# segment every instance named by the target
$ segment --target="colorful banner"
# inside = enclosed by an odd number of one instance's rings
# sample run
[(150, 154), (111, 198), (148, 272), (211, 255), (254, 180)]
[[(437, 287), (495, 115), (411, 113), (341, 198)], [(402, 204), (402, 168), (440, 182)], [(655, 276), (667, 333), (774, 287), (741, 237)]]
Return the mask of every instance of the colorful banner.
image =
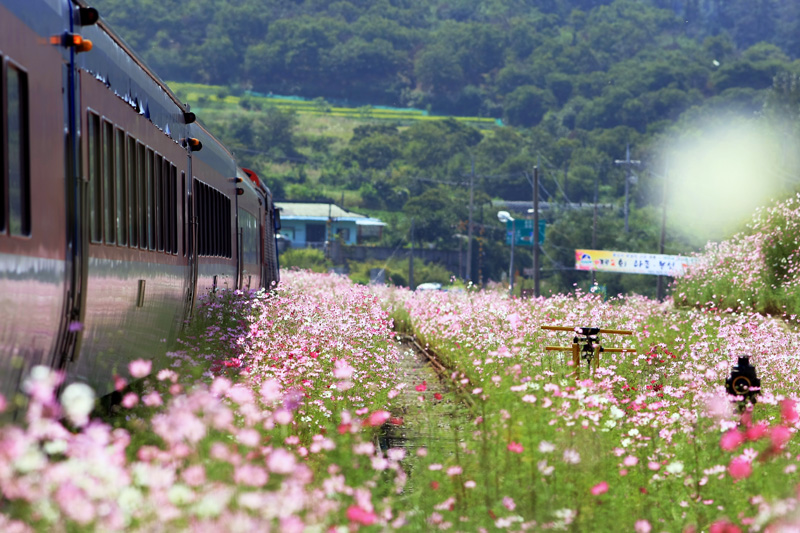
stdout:
[(684, 256), (678, 256), (658, 254), (649, 254), (612, 251), (575, 249), (575, 266), (576, 270), (599, 271), (672, 276), (681, 276), (685, 273), (687, 266), (694, 263), (697, 259)]

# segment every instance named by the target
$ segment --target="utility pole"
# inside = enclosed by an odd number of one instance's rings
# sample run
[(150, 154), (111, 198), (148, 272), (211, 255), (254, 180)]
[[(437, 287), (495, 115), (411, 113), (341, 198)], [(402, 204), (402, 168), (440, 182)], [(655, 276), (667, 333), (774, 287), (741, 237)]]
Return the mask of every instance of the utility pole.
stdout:
[[(597, 249), (596, 238), (597, 229), (598, 207), (599, 179), (599, 172), (598, 172), (595, 179), (594, 198), (593, 220), (592, 235), (592, 249), (595, 250)], [(596, 272), (593, 268), (592, 273), (592, 285), (596, 285)]]
[(411, 221), (410, 232), (410, 251), (409, 256), (408, 277), (409, 289), (414, 291), (414, 272), (413, 268), (414, 250), (414, 220), (412, 217)]
[(471, 155), (470, 195), (469, 211), (468, 232), (468, 240), (466, 266), (466, 279), (468, 283), (472, 281), (472, 254), (473, 232), (473, 216), (474, 194), (474, 186), (475, 168), (474, 155)]
[(534, 167), (533, 180), (533, 209), (534, 213), (533, 230), (533, 268), (534, 290), (534, 297), (540, 297), (540, 279), (539, 256), (539, 164), (537, 156), (537, 166)]
[[(659, 254), (664, 254), (665, 248), (666, 220), (667, 194), (668, 168), (665, 168), (663, 179), (662, 200), (662, 219), (660, 240), (659, 249)], [(662, 301), (664, 297), (663, 276), (659, 275), (657, 281), (657, 300)]]
[(635, 165), (637, 166), (641, 164), (641, 161), (637, 160), (630, 160), (630, 145), (627, 143), (626, 154), (626, 160), (615, 160), (615, 164), (619, 165), (623, 165), (626, 167), (625, 190), (624, 219), (624, 230), (627, 234), (629, 230), (629, 193), (631, 177), (631, 166)]

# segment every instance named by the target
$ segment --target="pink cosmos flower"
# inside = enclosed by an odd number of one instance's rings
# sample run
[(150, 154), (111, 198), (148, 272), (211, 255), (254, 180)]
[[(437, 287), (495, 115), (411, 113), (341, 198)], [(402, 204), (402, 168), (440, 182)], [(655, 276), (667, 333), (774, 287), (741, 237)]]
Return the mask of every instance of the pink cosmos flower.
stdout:
[(605, 493), (609, 490), (609, 486), (606, 481), (602, 481), (596, 485), (591, 488), (591, 495), (598, 496)]
[(339, 360), (335, 361), (333, 374), (335, 378), (340, 379), (349, 379), (353, 375), (354, 371), (353, 367), (348, 364), (345, 360)]
[(790, 399), (786, 399), (781, 402), (781, 415), (784, 423), (788, 424), (792, 424), (798, 421), (799, 418), (797, 410), (797, 404), (795, 400)]
[(768, 429), (767, 424), (763, 422), (759, 422), (759, 423), (747, 429), (745, 436), (750, 441), (756, 441), (763, 437), (767, 433)]
[(381, 426), (385, 422), (389, 419), (391, 415), (388, 411), (382, 410), (372, 412), (366, 421), (365, 420), (365, 425), (375, 427)]
[(720, 442), (720, 446), (723, 450), (728, 451), (732, 451), (739, 447), (745, 440), (745, 435), (741, 432), (735, 429), (732, 429), (725, 433), (721, 438)]
[(294, 456), (289, 452), (282, 448), (276, 448), (267, 459), (267, 465), (270, 471), (279, 474), (290, 474), (294, 470), (296, 462)]
[(513, 511), (516, 507), (516, 505), (514, 501), (511, 497), (505, 496), (502, 501), (503, 501), (503, 505), (510, 511)]
[(634, 529), (635, 533), (649, 533), (652, 531), (652, 527), (648, 520), (643, 519), (635, 521)]
[(198, 486), (204, 483), (206, 479), (205, 468), (201, 465), (195, 464), (188, 467), (181, 473), (181, 477), (186, 484), (190, 486)]
[(426, 381), (424, 381), (420, 384), (415, 386), (415, 390), (418, 392), (423, 392), (427, 389), (427, 385)]
[(142, 378), (146, 376), (151, 373), (152, 367), (152, 361), (141, 359), (137, 359), (129, 363), (129, 371), (132, 377), (137, 378)]
[(122, 406), (129, 409), (137, 405), (139, 401), (139, 396), (135, 393), (131, 392), (126, 394), (125, 394), (121, 402)]
[(513, 441), (508, 444), (507, 449), (512, 452), (515, 453), (522, 453), (524, 449), (522, 445)]
[(778, 450), (782, 449), (787, 442), (791, 439), (791, 432), (789, 428), (784, 426), (775, 426), (770, 433), (770, 438), (773, 450)]
[(728, 521), (723, 519), (712, 523), (709, 529), (709, 533), (741, 533), (741, 529), (734, 524)]
[(732, 459), (728, 467), (729, 474), (735, 479), (743, 479), (749, 477), (752, 472), (752, 467), (751, 463), (742, 457), (740, 456)]
[(653, 471), (658, 471), (661, 467), (661, 465), (657, 462), (653, 461), (649, 461), (651, 462), (648, 462), (648, 468)]
[(364, 525), (373, 525), (377, 520), (377, 516), (375, 513), (366, 510), (356, 505), (351, 505), (347, 510), (347, 518), (352, 522)]
[(274, 379), (268, 379), (261, 384), (260, 393), (262, 401), (267, 404), (271, 404), (279, 400), (282, 396), (280, 383)]
[(286, 425), (292, 422), (293, 418), (292, 412), (285, 409), (278, 409), (274, 414), (274, 418), (275, 422), (281, 425)]
[(149, 407), (154, 407), (162, 405), (163, 401), (161, 397), (158, 392), (152, 391), (141, 398), (144, 404)]
[(628, 455), (623, 461), (624, 466), (629, 467), (635, 466), (639, 462), (638, 458), (634, 456)]
[(114, 387), (116, 391), (120, 392), (128, 385), (127, 380), (115, 374), (113, 377), (114, 383)]
[(565, 463), (572, 464), (576, 464), (580, 463), (580, 455), (576, 450), (568, 448), (564, 450), (563, 455), (563, 459)]
[(268, 480), (268, 474), (264, 468), (248, 464), (244, 464), (235, 468), (234, 473), (234, 480), (237, 484), (258, 487), (265, 485)]

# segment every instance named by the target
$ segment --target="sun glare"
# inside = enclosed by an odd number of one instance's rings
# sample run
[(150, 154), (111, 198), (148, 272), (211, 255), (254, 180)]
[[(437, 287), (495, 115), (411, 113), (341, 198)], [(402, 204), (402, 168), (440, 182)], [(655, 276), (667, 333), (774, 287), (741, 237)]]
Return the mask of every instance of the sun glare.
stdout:
[(680, 221), (679, 227), (694, 235), (710, 238), (721, 238), (738, 230), (749, 220), (756, 208), (767, 204), (785, 189), (787, 159), (784, 155), (791, 144), (787, 136), (778, 133), (782, 130), (755, 120), (729, 120), (712, 128), (701, 128), (698, 132), (678, 138), (664, 153), (669, 168), (668, 199), (670, 212), (676, 213)]

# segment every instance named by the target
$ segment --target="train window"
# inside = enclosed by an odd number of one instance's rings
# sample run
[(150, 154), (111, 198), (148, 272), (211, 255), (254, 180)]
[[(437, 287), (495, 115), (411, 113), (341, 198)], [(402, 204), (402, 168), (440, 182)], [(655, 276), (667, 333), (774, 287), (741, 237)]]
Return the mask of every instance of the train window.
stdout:
[(29, 236), (31, 232), (29, 144), (28, 83), (27, 74), (11, 65), (7, 67), (7, 97), (8, 107), (6, 112), (7, 128), (7, 145), (9, 224), (10, 234), (18, 236)]
[(220, 236), (220, 232), (218, 230), (218, 208), (219, 210), (218, 201), (218, 197), (213, 190), (213, 194), (210, 190), (209, 198), (210, 196), (209, 208), (210, 214), (209, 218), (210, 222), (209, 226), (210, 246), (209, 251), (210, 255), (215, 256), (219, 255), (218, 240)]
[(197, 233), (198, 231), (198, 255), (206, 255), (208, 254), (206, 229), (208, 217), (206, 188), (204, 184), (199, 182), (196, 179), (196, 200), (195, 198), (198, 221)]
[(215, 246), (214, 251), (215, 255), (221, 257), (224, 255), (225, 243), (225, 236), (223, 231), (224, 209), (223, 202), (220, 194), (216, 191), (214, 191), (214, 208), (215, 214), (213, 230), (215, 241)]
[(170, 217), (172, 211), (170, 197), (171, 165), (165, 158), (163, 167), (161, 192), (162, 198), (161, 209), (162, 239), (164, 252), (171, 253), (171, 232)]
[(128, 227), (127, 220), (127, 194), (125, 153), (126, 149), (125, 134), (121, 129), (115, 129), (115, 180), (116, 202), (116, 233), (118, 242), (122, 247), (127, 244)]
[(164, 251), (163, 224), (163, 212), (164, 208), (163, 187), (164, 178), (163, 173), (164, 161), (161, 155), (156, 154), (154, 165), (154, 178), (153, 199), (154, 207), (153, 211), (154, 217), (154, 231), (157, 250)]
[[(197, 253), (201, 256), (224, 257), (231, 258), (231, 200), (222, 193), (203, 183), (195, 178), (193, 191), (194, 201), (194, 212), (197, 218)], [(184, 235), (184, 246), (188, 245), (186, 235)], [(177, 242), (177, 235), (174, 241)]]
[(148, 204), (146, 173), (146, 150), (143, 144), (137, 142), (137, 173), (138, 193), (137, 197), (139, 226), (139, 247), (142, 249), (148, 249), (147, 203)]
[(100, 116), (90, 112), (88, 116), (87, 142), (88, 152), (88, 160), (90, 215), (90, 234), (92, 242), (102, 242), (102, 213), (101, 178), (100, 123)]
[(224, 210), (224, 220), (222, 226), (222, 231), (225, 237), (225, 244), (224, 255), (229, 258), (232, 257), (231, 232), (231, 200), (223, 195), (220, 195), (223, 202)]
[(177, 207), (178, 197), (178, 192), (177, 167), (171, 164), (170, 171), (170, 196), (171, 200), (169, 204), (170, 206), (170, 224), (171, 236), (170, 240), (172, 253), (177, 255), (179, 251), (178, 240), (178, 211)]
[(188, 229), (187, 208), (186, 174), (182, 170), (181, 175), (180, 204), (181, 208), (182, 240), (182, 253), (185, 258), (187, 255), (187, 237)]
[(202, 218), (205, 255), (212, 255), (211, 233), (210, 229), (212, 217), (211, 198), (209, 187), (204, 185), (203, 190), (204, 194), (203, 199), (203, 205)]
[(147, 148), (146, 165), (146, 209), (147, 231), (149, 249), (154, 250), (156, 246), (155, 237), (155, 180), (154, 161), (155, 155), (152, 149)]
[(259, 236), (257, 218), (249, 212), (239, 207), (238, 213), (239, 221), (242, 237), (242, 253), (243, 263), (250, 264), (258, 263), (258, 246)]
[(104, 214), (104, 230), (105, 242), (111, 244), (115, 243), (115, 213), (114, 170), (115, 166), (114, 157), (115, 152), (114, 147), (114, 133), (112, 124), (104, 120), (102, 123), (102, 173), (103, 177), (102, 181)]
[(127, 136), (128, 188), (128, 211), (129, 242), (131, 247), (138, 247), (138, 222), (137, 183), (137, 153), (136, 142), (134, 138)]
[(216, 195), (216, 200), (217, 216), (215, 228), (215, 233), (217, 237), (217, 255), (222, 256), (227, 255), (227, 236), (225, 233), (224, 228), (226, 216), (224, 200), (220, 195)]

